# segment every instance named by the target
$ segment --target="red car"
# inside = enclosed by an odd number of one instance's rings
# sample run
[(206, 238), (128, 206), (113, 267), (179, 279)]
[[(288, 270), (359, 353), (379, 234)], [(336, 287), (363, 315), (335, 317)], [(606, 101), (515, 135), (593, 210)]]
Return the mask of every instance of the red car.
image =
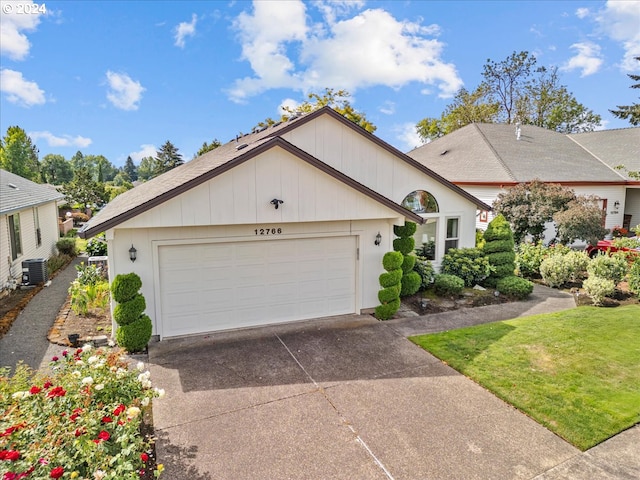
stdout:
[[(599, 240), (596, 245), (587, 245), (585, 250), (589, 257), (592, 258), (596, 256), (599, 252), (606, 253), (613, 253), (619, 251), (631, 252), (635, 254), (640, 254), (640, 246), (635, 248), (619, 247), (614, 246), (614, 240)], [(639, 237), (631, 237), (637, 240)]]

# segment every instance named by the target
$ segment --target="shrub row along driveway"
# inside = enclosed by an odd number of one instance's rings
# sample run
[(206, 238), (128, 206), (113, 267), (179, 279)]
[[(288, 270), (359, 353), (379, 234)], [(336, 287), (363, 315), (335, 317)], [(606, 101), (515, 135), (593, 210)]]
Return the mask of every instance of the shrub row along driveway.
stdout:
[(213, 479), (309, 479), (532, 478), (577, 455), (579, 451), (411, 343), (398, 330), (395, 322), (379, 322), (367, 316), (348, 316), (309, 322), (165, 341), (151, 345), (149, 357), (153, 381), (168, 392), (166, 397), (153, 405), (159, 462), (165, 463), (168, 478)]

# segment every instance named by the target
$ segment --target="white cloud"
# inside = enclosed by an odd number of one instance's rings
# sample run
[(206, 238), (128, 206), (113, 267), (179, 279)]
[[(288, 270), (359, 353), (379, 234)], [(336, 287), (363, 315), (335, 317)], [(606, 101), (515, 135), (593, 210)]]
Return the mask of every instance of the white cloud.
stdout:
[(581, 70), (581, 78), (595, 73), (597, 73), (603, 63), (600, 46), (591, 42), (583, 42), (571, 45), (571, 49), (577, 50), (577, 53), (564, 64), (561, 69), (565, 71), (570, 71), (578, 69)]
[[(5, 55), (14, 60), (21, 60), (25, 59), (29, 52), (31, 44), (24, 32), (30, 32), (34, 31), (40, 22), (40, 16), (44, 14), (36, 10), (32, 1), (2, 1), (2, 13), (0, 13), (0, 54)], [(25, 14), (25, 10), (34, 13)]]
[(638, 63), (634, 58), (640, 55), (640, 2), (636, 1), (613, 1), (609, 0), (597, 17), (598, 22), (602, 31), (615, 41), (620, 43), (625, 52), (621, 64), (621, 68), (626, 71), (636, 71), (638, 68)]
[(133, 152), (129, 154), (134, 162), (139, 163), (143, 158), (148, 157), (155, 157), (157, 153), (157, 147), (151, 144), (142, 144), (139, 151)]
[(194, 37), (196, 32), (197, 15), (192, 13), (192, 18), (191, 22), (182, 22), (178, 24), (175, 28), (175, 45), (181, 48), (185, 48), (185, 37)]
[(404, 148), (404, 151), (409, 151), (420, 146), (424, 144), (417, 132), (415, 123), (403, 123), (405, 124), (398, 125), (393, 128), (394, 132), (396, 132), (396, 137), (402, 144)]
[(278, 113), (279, 115), (283, 115), (289, 113), (284, 109), (287, 108), (291, 110), (294, 110), (301, 104), (295, 100), (290, 98), (285, 98), (280, 104), (278, 108)]
[[(382, 9), (366, 10), (350, 18), (325, 24), (308, 26), (304, 3), (299, 1), (271, 2), (255, 1), (252, 13), (242, 12), (234, 23), (242, 43), (242, 58), (250, 63), (255, 76), (238, 79), (228, 93), (233, 101), (240, 102), (271, 88), (290, 88), (306, 92), (326, 87), (349, 90), (352, 94), (359, 88), (376, 85), (399, 88), (411, 82), (438, 87), (440, 97), (451, 97), (463, 85), (455, 66), (442, 60), (443, 43), (427, 36), (438, 35), (439, 26), (398, 20)], [(328, 5), (325, 1), (324, 6), (330, 8), (342, 3)]]
[(34, 132), (30, 132), (29, 135), (34, 140), (42, 138), (47, 141), (48, 146), (53, 147), (67, 147), (69, 146), (81, 148), (85, 148), (92, 144), (92, 140), (88, 138), (79, 135), (74, 137), (69, 135), (56, 136), (48, 131), (38, 131)]
[(379, 107), (379, 111), (384, 114), (389, 115), (391, 115), (395, 113), (395, 103), (391, 101), (385, 101), (381, 107)]
[(364, 7), (365, 2), (361, 0), (315, 0), (311, 4), (320, 11), (327, 23), (332, 24), (335, 22), (337, 17), (343, 17), (349, 14), (353, 10), (358, 10)]
[(123, 110), (137, 110), (143, 93), (146, 89), (137, 81), (132, 80), (126, 73), (118, 74), (108, 70), (106, 74), (110, 90), (107, 93), (107, 99), (116, 107)]
[(3, 68), (0, 72), (0, 91), (5, 93), (9, 102), (28, 107), (35, 105), (40, 105), (45, 103), (45, 92), (38, 86), (36, 82), (29, 81), (24, 79), (21, 72)]
[(578, 8), (575, 13), (578, 18), (581, 19), (585, 18), (585, 17), (589, 16), (590, 12), (591, 11), (587, 8)]

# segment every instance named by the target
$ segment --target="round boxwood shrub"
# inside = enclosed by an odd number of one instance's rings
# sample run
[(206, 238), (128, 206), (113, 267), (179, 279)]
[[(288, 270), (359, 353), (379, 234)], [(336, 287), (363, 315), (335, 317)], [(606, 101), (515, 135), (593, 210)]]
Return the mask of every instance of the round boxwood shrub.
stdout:
[(116, 332), (116, 340), (118, 344), (129, 352), (137, 352), (145, 349), (151, 336), (152, 330), (152, 323), (150, 318), (146, 315), (143, 315), (131, 324), (119, 326)]
[(397, 269), (389, 272), (384, 273), (379, 276), (379, 282), (381, 286), (385, 288), (394, 286), (400, 284), (402, 279), (403, 273), (401, 269)]
[(402, 276), (401, 281), (401, 285), (400, 296), (405, 296), (412, 295), (417, 292), (420, 288), (422, 283), (422, 278), (418, 273), (414, 271), (410, 271), (410, 272)]
[(507, 276), (500, 279), (497, 283), (497, 291), (508, 296), (522, 300), (528, 297), (533, 292), (533, 283), (523, 278), (515, 276)]
[(388, 320), (392, 318), (400, 307), (400, 300), (399, 298), (395, 300), (388, 303), (377, 306), (375, 310), (375, 315), (377, 319), (384, 320)]
[(397, 238), (393, 240), (393, 244), (394, 250), (399, 252), (403, 254), (403, 255), (407, 255), (413, 251), (415, 247), (415, 241), (413, 237), (408, 237), (406, 238)]
[(390, 302), (394, 301), (399, 298), (400, 291), (397, 285), (389, 287), (383, 289), (378, 292), (378, 298), (381, 304), (386, 304)]
[(385, 253), (382, 261), (384, 269), (390, 272), (394, 270), (401, 269), (404, 260), (404, 256), (400, 252), (393, 251)]
[(115, 301), (119, 303), (123, 303), (131, 299), (135, 296), (142, 285), (140, 277), (133, 272), (128, 274), (118, 274), (111, 285), (111, 292)]
[(461, 294), (464, 288), (464, 280), (454, 275), (444, 274), (439, 274), (435, 276), (434, 283), (434, 290), (437, 295), (442, 296), (457, 296)]
[(414, 268), (416, 261), (416, 257), (413, 255), (405, 255), (404, 258), (402, 266), (403, 273), (406, 274), (412, 271)]
[(415, 233), (417, 228), (417, 224), (413, 222), (407, 222), (402, 226), (394, 225), (393, 230), (394, 228), (394, 233), (397, 237), (404, 238), (413, 236)]
[(138, 320), (143, 313), (146, 307), (146, 302), (144, 296), (140, 294), (136, 294), (132, 299), (125, 302), (117, 304), (113, 312), (113, 317), (117, 324), (122, 326), (130, 324)]

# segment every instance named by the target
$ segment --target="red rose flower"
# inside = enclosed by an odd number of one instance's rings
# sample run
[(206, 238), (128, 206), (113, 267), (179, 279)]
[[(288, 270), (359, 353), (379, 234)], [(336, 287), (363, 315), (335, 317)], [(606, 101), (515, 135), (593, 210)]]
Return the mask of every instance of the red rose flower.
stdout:
[(61, 478), (63, 476), (64, 472), (64, 468), (62, 467), (57, 467), (53, 469), (52, 469), (50, 473), (50, 478), (57, 479)]
[(66, 395), (66, 391), (60, 386), (58, 386), (53, 388), (48, 392), (47, 397), (52, 398), (57, 397), (61, 397)]
[(60, 359), (56, 356), (53, 356), (52, 359), (53, 362), (56, 362)]
[(16, 461), (20, 458), (20, 454), (19, 451), (13, 450), (4, 450), (0, 451), (0, 460)]
[(112, 418), (108, 416), (104, 416), (101, 421), (102, 421), (103, 424), (107, 423), (111, 423), (112, 422)]
[(68, 353), (67, 349), (66, 351), (65, 349), (62, 353), (63, 356), (66, 357), (67, 357)]
[(143, 452), (140, 456), (141, 460), (145, 463), (147, 462), (149, 458), (148, 454)]
[(76, 429), (75, 433), (75, 437), (78, 437), (84, 434), (84, 429)]
[(113, 413), (114, 416), (118, 416), (126, 410), (126, 408), (124, 404), (120, 404), (113, 412)]
[(32, 386), (30, 390), (29, 389), (30, 394), (34, 395), (39, 393), (43, 390), (39, 387), (37, 386)]
[(48, 380), (44, 383), (43, 387), (44, 389), (48, 389), (52, 386), (52, 382)]
[(110, 434), (107, 432), (103, 430), (98, 435), (98, 439), (104, 441), (106, 441), (110, 439)]

